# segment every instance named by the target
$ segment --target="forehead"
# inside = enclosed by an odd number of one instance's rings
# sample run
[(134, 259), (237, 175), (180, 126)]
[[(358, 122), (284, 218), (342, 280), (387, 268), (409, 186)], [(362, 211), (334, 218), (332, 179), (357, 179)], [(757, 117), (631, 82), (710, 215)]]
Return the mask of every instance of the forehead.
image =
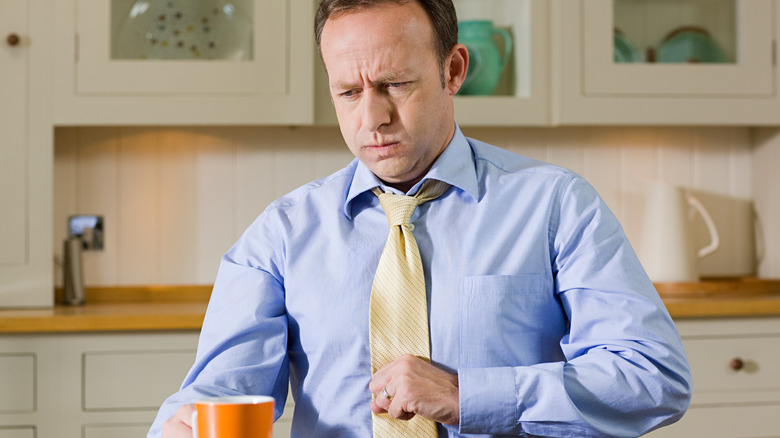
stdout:
[(399, 64), (422, 58), (435, 57), (433, 49), (433, 29), (426, 12), (417, 2), (412, 1), (401, 5), (394, 2), (385, 2), (371, 7), (358, 9), (332, 15), (324, 25), (321, 40), (321, 49), (323, 60), (329, 73), (336, 67), (358, 67), (370, 64), (386, 63)]

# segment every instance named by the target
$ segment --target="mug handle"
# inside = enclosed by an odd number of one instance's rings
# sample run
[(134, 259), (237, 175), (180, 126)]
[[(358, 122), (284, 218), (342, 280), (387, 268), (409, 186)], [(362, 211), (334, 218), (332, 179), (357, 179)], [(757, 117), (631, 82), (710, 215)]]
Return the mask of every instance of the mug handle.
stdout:
[(688, 203), (700, 213), (708, 229), (711, 239), (710, 244), (702, 248), (698, 252), (698, 257), (702, 258), (715, 252), (719, 247), (719, 235), (717, 230), (711, 217), (706, 209), (698, 199), (691, 195), (688, 198)]
[(197, 420), (198, 416), (197, 414), (197, 410), (194, 410), (191, 417), (192, 434), (193, 438), (198, 438), (198, 431)]
[(502, 58), (500, 62), (500, 67), (499, 71), (503, 71), (506, 65), (510, 58), (512, 51), (513, 47), (512, 38), (510, 34), (504, 29), (499, 27), (493, 27), (493, 35), (497, 34), (501, 36), (504, 41), (504, 53)]

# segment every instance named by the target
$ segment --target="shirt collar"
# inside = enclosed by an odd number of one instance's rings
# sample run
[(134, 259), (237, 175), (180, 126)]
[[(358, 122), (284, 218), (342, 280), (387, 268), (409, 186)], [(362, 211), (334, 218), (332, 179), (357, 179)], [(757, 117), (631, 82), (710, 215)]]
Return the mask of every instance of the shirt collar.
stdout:
[[(444, 181), (468, 194), (475, 200), (479, 199), (475, 160), (470, 145), (457, 124), (453, 138), (423, 179), (416, 184), (410, 189), (409, 194), (416, 193), (424, 181), (429, 178)], [(398, 193), (395, 189), (385, 186), (363, 163), (358, 161), (350, 187), (343, 207), (344, 213), (351, 221), (353, 217), (352, 205), (354, 199), (375, 187), (380, 187), (385, 191)]]

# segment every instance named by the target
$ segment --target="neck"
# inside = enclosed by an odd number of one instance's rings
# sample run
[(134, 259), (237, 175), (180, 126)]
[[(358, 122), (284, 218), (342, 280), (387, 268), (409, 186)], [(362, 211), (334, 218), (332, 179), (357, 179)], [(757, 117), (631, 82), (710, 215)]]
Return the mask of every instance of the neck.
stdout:
[(415, 178), (408, 181), (400, 182), (390, 182), (380, 179), (386, 186), (392, 187), (404, 193), (406, 193), (426, 175), (452, 140), (455, 132), (455, 124), (453, 122), (450, 130), (442, 144), (441, 148), (428, 166)]

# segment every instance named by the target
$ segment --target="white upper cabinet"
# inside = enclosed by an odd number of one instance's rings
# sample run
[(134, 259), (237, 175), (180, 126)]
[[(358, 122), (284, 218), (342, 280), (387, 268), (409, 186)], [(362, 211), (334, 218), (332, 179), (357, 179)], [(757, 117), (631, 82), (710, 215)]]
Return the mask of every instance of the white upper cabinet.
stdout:
[(52, 152), (53, 134), (51, 118), (52, 68), (50, 60), (53, 39), (50, 30), (53, 24), (50, 1), (0, 1), (0, 307), (22, 307), (49, 306), (53, 302), (51, 205), (52, 189)]
[(557, 4), (560, 19), (558, 32), (561, 43), (559, 60), (561, 99), (556, 122), (570, 124), (780, 124), (780, 104), (776, 63), (776, 37), (774, 27), (780, 13), (773, 0), (568, 0)]
[[(456, 118), (461, 125), (513, 126), (657, 124), (670, 125), (780, 125), (780, 77), (776, 64), (780, 16), (780, 0), (454, 0), (459, 20), (459, 40), (469, 48), (471, 60), (467, 82), (455, 99)], [(56, 124), (61, 125), (303, 125), (336, 123), (322, 67), (318, 63), (312, 29), (317, 0), (62, 0), (57, 2), (57, 51)]]
[(489, 126), (516, 125), (545, 125), (550, 123), (550, 72), (549, 68), (550, 38), (550, 6), (548, 0), (454, 0), (459, 19), (459, 42), (465, 44), (470, 53), (470, 63), (466, 82), (455, 99), (456, 120), (463, 125), (484, 125)]
[(61, 124), (310, 124), (313, 120), (313, 7), (311, 2), (286, 0), (58, 0), (58, 48), (57, 52), (58, 74), (56, 123)]
[(0, 205), (3, 212), (0, 216), (0, 267), (24, 263), (27, 258), (27, 213), (26, 208), (27, 176), (26, 156), (27, 152), (26, 131), (25, 127), (28, 116), (28, 102), (26, 94), (29, 70), (28, 65), (29, 51), (23, 43), (24, 39), (28, 39), (29, 4), (23, 2), (3, 2), (0, 6), (0, 63), (3, 67), (0, 71)]

